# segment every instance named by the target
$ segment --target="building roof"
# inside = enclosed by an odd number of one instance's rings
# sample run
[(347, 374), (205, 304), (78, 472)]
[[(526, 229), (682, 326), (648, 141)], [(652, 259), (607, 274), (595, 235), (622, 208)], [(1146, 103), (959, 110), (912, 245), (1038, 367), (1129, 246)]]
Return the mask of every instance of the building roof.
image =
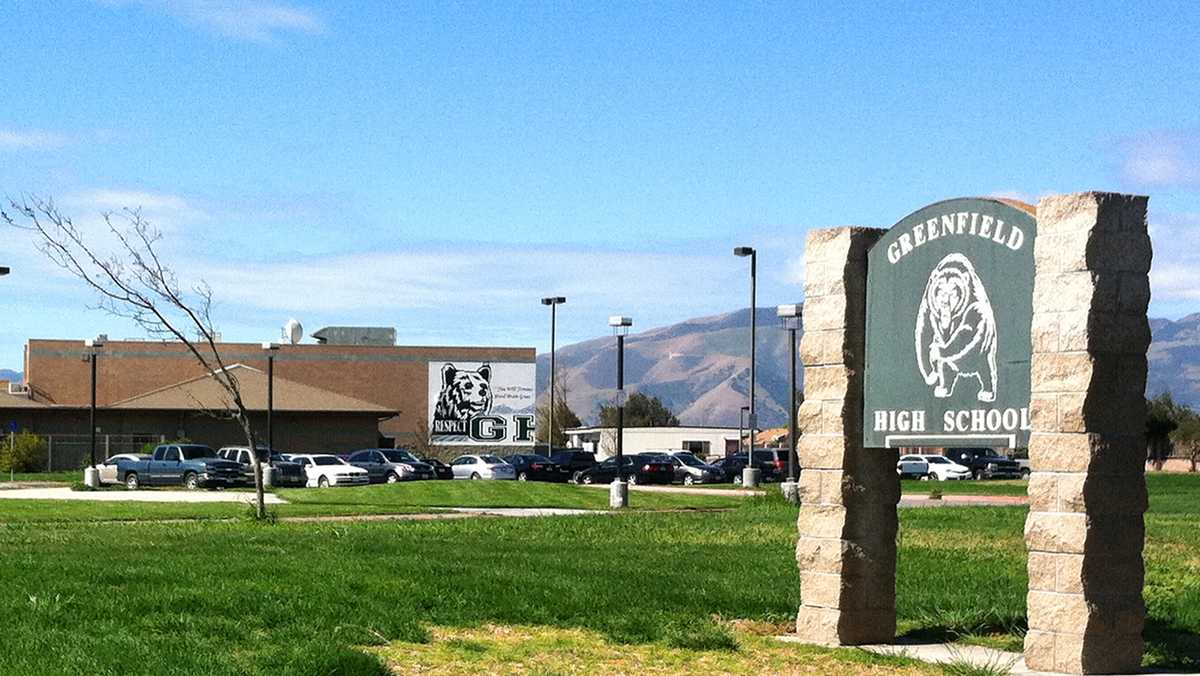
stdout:
[[(217, 381), (214, 374), (206, 374), (117, 402), (106, 408), (156, 410), (228, 410), (232, 406), (224, 389)], [(336, 412), (377, 413), (381, 416), (394, 415), (399, 412), (379, 405), (296, 382), (274, 377), (273, 410), (279, 412)], [(244, 404), (250, 411), (265, 411), (267, 407), (267, 375), (260, 370), (236, 363), (225, 370), (235, 376), (240, 388)]]
[(761, 444), (765, 445), (778, 442), (787, 438), (789, 431), (787, 427), (778, 427), (759, 431), (756, 436), (755, 440), (755, 444)]
[(6, 386), (0, 390), (0, 408), (49, 408), (47, 404), (30, 399), (29, 396), (9, 394)]
[[(626, 433), (635, 432), (671, 432), (688, 433), (703, 432), (724, 433), (735, 436), (739, 433), (737, 427), (683, 425), (681, 426), (643, 426), (635, 427), (627, 426), (623, 429)], [(615, 427), (597, 426), (589, 426), (585, 427), (569, 428), (563, 430), (564, 434), (585, 434), (617, 429)]]

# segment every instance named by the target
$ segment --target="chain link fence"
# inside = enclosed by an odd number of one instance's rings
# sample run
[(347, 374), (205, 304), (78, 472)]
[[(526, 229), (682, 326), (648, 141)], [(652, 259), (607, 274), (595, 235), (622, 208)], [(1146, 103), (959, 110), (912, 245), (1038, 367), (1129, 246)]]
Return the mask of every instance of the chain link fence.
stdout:
[[(90, 463), (91, 447), (91, 436), (86, 434), (58, 434), (54, 435), (35, 435), (38, 442), (28, 455), (21, 458), (22, 468), (16, 471), (35, 472), (49, 472), (82, 469)], [(97, 434), (96, 439), (96, 459), (98, 463), (116, 453), (141, 453), (147, 444), (155, 445), (165, 442), (166, 438), (161, 435), (129, 434)], [(10, 433), (4, 435), (2, 443), (6, 449), (14, 448), (18, 440), (18, 435)], [(28, 444), (27, 435), (21, 435), (23, 444)]]

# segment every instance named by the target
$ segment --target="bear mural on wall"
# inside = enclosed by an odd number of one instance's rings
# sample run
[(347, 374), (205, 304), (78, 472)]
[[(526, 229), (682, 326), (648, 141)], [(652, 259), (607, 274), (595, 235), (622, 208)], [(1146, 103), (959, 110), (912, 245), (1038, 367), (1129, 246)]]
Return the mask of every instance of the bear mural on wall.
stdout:
[(935, 398), (950, 398), (959, 379), (975, 379), (979, 384), (977, 399), (982, 402), (995, 402), (997, 383), (997, 333), (995, 316), (985, 288), (972, 263), (963, 254), (953, 253), (943, 258), (932, 270), (919, 306), (914, 334), (917, 363), (925, 383), (932, 387)]
[(468, 422), (473, 416), (487, 414), (492, 409), (493, 397), (491, 386), (491, 368), (487, 363), (472, 371), (459, 369), (454, 364), (448, 363), (442, 367), (442, 388), (435, 408), (434, 421), (436, 427), (438, 422)]

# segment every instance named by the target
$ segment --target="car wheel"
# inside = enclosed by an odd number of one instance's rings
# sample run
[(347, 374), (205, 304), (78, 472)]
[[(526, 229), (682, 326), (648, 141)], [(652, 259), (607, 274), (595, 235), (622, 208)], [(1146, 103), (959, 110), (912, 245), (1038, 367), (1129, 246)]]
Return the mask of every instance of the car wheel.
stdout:
[(193, 472), (189, 472), (185, 474), (183, 484), (187, 490), (196, 490), (200, 487), (197, 474)]
[(318, 480), (318, 488), (328, 488), (330, 485), (329, 480), (326, 476), (321, 476)]
[(929, 481), (931, 476), (930, 474), (925, 474), (920, 476), (920, 480), (923, 481)]
[(519, 481), (526, 481), (528, 480), (528, 476), (526, 472), (520, 472), (517, 477), (518, 482)]
[(685, 476), (682, 483), (687, 486), (694, 485), (695, 481), (693, 477), (690, 474)]
[(735, 475), (732, 480), (732, 484), (740, 486), (742, 483), (742, 477), (739, 475)]
[(389, 472), (386, 478), (386, 483), (392, 484), (400, 482), (400, 477), (394, 472)]
[(1026, 468), (1021, 470), (1021, 478), (1024, 479), (1028, 479), (1030, 475), (1030, 470)]
[(472, 473), (471, 477), (469, 478), (472, 480), (480, 480), (481, 478), (480, 474), (478, 473)]
[(135, 473), (129, 473), (125, 479), (125, 485), (128, 490), (135, 491), (140, 488), (140, 483), (139, 476)]
[(591, 485), (593, 482), (593, 477), (590, 475), (583, 475), (582, 478), (577, 480), (577, 482), (581, 482), (585, 485)]
[(972, 473), (975, 480), (983, 480), (984, 474), (982, 470), (976, 470)]
[(633, 474), (627, 477), (627, 481), (629, 485), (637, 485), (638, 483), (637, 474)]

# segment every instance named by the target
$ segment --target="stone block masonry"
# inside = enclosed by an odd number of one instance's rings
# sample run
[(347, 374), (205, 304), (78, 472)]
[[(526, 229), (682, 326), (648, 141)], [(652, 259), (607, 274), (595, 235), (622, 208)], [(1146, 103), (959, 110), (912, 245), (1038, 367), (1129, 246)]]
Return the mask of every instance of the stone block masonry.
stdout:
[(1151, 247), (1146, 220), (1147, 197), (1091, 192), (1043, 198), (1038, 206), (1038, 234), (1036, 238), (1031, 377), (1030, 508), (1024, 535), (1029, 553), (1028, 632), (1025, 642), (1025, 660), (1032, 670), (1082, 674), (1134, 672), (1140, 667), (1143, 650), (1144, 512), (1147, 506), (1145, 481), (1144, 400), (1150, 332), (1147, 317)]
[(805, 329), (800, 349), (806, 375), (804, 400), (799, 412), (800, 437), (799, 444), (801, 508), (798, 520), (797, 562), (801, 573), (801, 605), (797, 619), (797, 634), (802, 641), (830, 645), (849, 645), (892, 641), (896, 628), (895, 593), (898, 478), (895, 470), (898, 452), (862, 447), (863, 384), (867, 251), (885, 231), (865, 228), (836, 228), (810, 232), (806, 244)]

